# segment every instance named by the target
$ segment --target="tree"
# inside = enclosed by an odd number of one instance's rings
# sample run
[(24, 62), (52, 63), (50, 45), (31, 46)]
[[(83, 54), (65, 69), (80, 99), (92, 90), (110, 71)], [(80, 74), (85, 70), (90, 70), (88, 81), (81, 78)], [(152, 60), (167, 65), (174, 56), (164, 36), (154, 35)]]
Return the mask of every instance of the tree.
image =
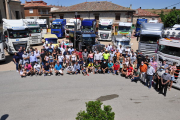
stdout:
[(178, 10), (171, 10), (170, 13), (166, 14), (168, 15), (161, 16), (162, 21), (164, 22), (164, 26), (166, 27), (170, 27), (174, 25), (175, 24), (179, 24), (180, 23), (180, 19), (178, 19), (178, 14), (180, 17), (180, 11)]
[(77, 115), (76, 120), (114, 120), (115, 113), (110, 111), (112, 111), (112, 110), (111, 106), (107, 105), (109, 106), (104, 105), (104, 109), (102, 111), (101, 106), (103, 103), (99, 101), (88, 101), (90, 102), (86, 103), (86, 112), (84, 111), (80, 111)]

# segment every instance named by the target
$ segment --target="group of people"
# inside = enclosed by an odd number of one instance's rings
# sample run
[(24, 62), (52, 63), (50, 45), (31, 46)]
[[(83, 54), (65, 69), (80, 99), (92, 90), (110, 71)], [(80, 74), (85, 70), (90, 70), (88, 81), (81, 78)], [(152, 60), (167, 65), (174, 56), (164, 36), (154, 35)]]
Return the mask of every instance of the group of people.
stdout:
[(99, 51), (95, 48), (93, 51), (84, 49), (84, 50), (81, 49), (78, 51), (71, 46), (67, 46), (69, 45), (63, 41), (59, 46), (54, 46), (51, 44), (47, 44), (43, 45), (43, 47), (40, 52), (36, 47), (35, 49), (31, 48), (26, 51), (24, 47), (20, 47), (19, 52), (14, 54), (13, 58), (14, 64), (15, 62), (17, 72), (19, 72), (20, 76), (24, 77), (29, 75), (31, 76), (36, 75), (40, 75), (44, 74), (44, 76), (56, 74), (55, 75), (64, 75), (64, 70), (69, 74), (81, 74), (81, 73), (85, 76), (89, 76), (89, 73), (98, 74), (112, 73), (114, 75), (120, 75), (129, 78), (133, 81), (137, 82), (139, 80), (151, 89), (152, 81), (156, 82), (155, 89), (159, 90), (160, 94), (164, 90), (163, 94), (166, 96), (166, 92), (169, 84), (171, 89), (174, 78), (174, 74), (177, 69), (175, 62), (172, 66), (166, 64), (166, 61), (163, 61), (163, 64), (159, 67), (157, 63), (154, 56), (150, 59), (147, 55), (145, 56), (141, 53), (137, 54), (131, 49), (129, 47), (123, 48), (120, 44), (120, 46), (116, 48), (109, 44), (103, 49)]

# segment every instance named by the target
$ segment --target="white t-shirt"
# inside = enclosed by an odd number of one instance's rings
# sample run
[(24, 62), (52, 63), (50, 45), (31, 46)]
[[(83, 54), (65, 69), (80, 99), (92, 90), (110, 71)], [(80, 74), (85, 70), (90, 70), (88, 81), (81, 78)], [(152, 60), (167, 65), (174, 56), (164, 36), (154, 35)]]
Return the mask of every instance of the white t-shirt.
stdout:
[(73, 71), (74, 70), (73, 66), (69, 66), (65, 69), (68, 71)]
[(124, 49), (122, 48), (124, 47), (119, 48), (121, 47), (118, 47), (119, 52), (122, 53)]
[(127, 49), (125, 47), (125, 53), (127, 50), (128, 53), (129, 55), (130, 53), (130, 49), (129, 48)]
[(94, 54), (94, 60), (101, 60), (101, 54)]
[(72, 55), (71, 58), (73, 61), (76, 61), (76, 55)]
[(100, 60), (103, 60), (103, 55), (101, 55), (105, 52), (100, 53), (102, 52), (98, 53), (100, 54)]
[(34, 65), (34, 69), (38, 70), (39, 71), (41, 66), (38, 64), (36, 65)]
[(50, 45), (52, 49), (54, 49), (54, 45)]
[(59, 62), (63, 62), (64, 56), (62, 55), (60, 56), (58, 56), (58, 60)]
[(107, 49), (109, 52), (112, 47), (110, 44), (110, 47), (108, 44)]
[(70, 55), (65, 55), (66, 59), (69, 60), (70, 60)]

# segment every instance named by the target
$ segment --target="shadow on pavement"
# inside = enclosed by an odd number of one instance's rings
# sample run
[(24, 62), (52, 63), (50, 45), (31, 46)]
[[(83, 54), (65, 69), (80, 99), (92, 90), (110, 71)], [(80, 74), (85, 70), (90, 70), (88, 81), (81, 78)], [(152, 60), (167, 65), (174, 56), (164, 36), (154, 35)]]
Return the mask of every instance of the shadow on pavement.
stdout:
[(6, 58), (4, 62), (0, 62), (0, 65), (7, 64), (11, 62), (12, 60), (13, 62), (13, 55), (8, 55), (10, 54), (6, 55)]
[(5, 120), (10, 116), (8, 114), (4, 114), (0, 119), (1, 120)]

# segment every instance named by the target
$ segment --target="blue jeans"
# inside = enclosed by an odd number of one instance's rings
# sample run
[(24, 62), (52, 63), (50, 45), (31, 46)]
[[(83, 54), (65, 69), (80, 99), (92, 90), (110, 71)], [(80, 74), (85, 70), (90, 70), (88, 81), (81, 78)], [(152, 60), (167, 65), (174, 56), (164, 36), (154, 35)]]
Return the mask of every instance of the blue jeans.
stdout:
[(16, 67), (16, 70), (18, 70), (18, 68), (19, 64), (17, 63), (15, 63)]
[(92, 62), (93, 64), (93, 58), (89, 58), (89, 62)]
[(148, 88), (148, 81), (149, 83), (149, 88), (151, 88), (152, 84), (153, 75), (147, 75), (146, 85)]
[(137, 81), (141, 78), (137, 77), (133, 77), (135, 78), (131, 80), (133, 81)]
[(137, 64), (137, 68), (138, 70), (141, 64)]
[(114, 70), (114, 74), (118, 74), (118, 70)]

